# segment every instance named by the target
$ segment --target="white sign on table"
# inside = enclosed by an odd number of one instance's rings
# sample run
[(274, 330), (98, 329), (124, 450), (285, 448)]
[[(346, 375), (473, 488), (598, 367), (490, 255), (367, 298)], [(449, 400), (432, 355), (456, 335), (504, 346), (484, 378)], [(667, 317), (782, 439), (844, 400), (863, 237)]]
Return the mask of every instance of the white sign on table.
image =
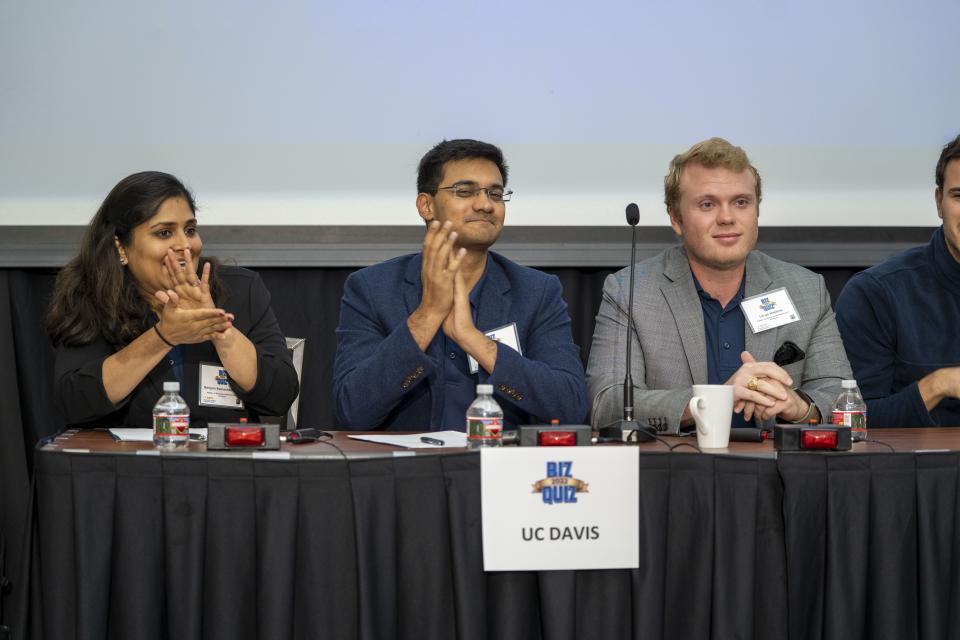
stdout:
[(638, 495), (639, 453), (636, 447), (522, 447), (481, 449), (481, 495), (484, 568), (488, 571), (555, 570), (638, 568), (639, 563), (639, 514)]

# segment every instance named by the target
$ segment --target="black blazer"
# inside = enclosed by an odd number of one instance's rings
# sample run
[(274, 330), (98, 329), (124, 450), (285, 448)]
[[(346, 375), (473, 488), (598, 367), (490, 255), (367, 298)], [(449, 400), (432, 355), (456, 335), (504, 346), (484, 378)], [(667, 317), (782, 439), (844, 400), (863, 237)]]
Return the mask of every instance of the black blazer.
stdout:
[[(234, 422), (243, 416), (257, 422), (260, 415), (284, 415), (298, 393), (298, 380), (285, 341), (270, 305), (270, 295), (259, 276), (254, 272), (236, 267), (220, 266), (217, 271), (224, 288), (217, 305), (235, 315), (234, 327), (242, 332), (256, 347), (258, 376), (254, 388), (245, 393), (231, 383), (236, 394), (244, 403), (244, 409), (198, 406), (200, 363), (220, 363), (216, 350), (210, 342), (181, 346), (183, 379), (180, 393), (191, 408), (191, 425), (203, 426), (205, 422)], [(55, 402), (70, 426), (121, 426), (152, 427), (152, 408), (162, 394), (163, 381), (177, 381), (170, 358), (163, 359), (117, 407), (111, 403), (102, 385), (102, 361), (123, 347), (109, 344), (102, 338), (84, 346), (59, 348), (56, 357), (54, 385)]]

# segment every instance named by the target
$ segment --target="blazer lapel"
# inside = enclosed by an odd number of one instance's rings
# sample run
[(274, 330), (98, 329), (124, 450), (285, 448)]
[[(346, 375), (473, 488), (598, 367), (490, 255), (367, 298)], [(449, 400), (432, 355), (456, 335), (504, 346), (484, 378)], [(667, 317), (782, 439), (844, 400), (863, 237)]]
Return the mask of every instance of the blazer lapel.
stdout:
[[(508, 295), (512, 285), (492, 252), (488, 252), (485, 278), (478, 302), (476, 326), (482, 333), (498, 328), (504, 324), (516, 321), (510, 314), (511, 310), (511, 301)], [(519, 335), (521, 327), (517, 326)]]
[[(768, 361), (772, 360), (776, 347), (779, 332), (779, 328), (771, 329), (758, 333), (754, 333), (745, 317), (744, 323), (746, 349), (758, 361)], [(773, 279), (756, 256), (755, 252), (751, 252), (748, 256), (746, 266), (745, 299), (769, 291), (773, 283)]]
[[(405, 286), (403, 290), (403, 298), (406, 309), (405, 318), (415, 311), (420, 304), (422, 296), (422, 287), (421, 272), (422, 258), (421, 254), (417, 254), (408, 262), (405, 272)], [(441, 327), (428, 347), (426, 354), (438, 358), (437, 362), (442, 362), (441, 353), (443, 333)]]
[[(439, 364), (437, 375), (430, 375), (424, 383), (429, 385), (431, 393), (431, 410), (430, 427), (438, 424), (442, 417), (443, 399), (442, 392), (436, 393), (439, 378), (440, 389), (442, 389), (443, 373), (442, 369), (444, 365), (442, 347), (443, 331), (441, 327), (427, 348), (426, 354)], [(405, 285), (403, 289), (403, 296), (407, 317), (419, 306), (422, 296), (422, 283), (421, 276), (422, 254), (417, 253), (408, 263), (405, 272)]]
[(420, 304), (422, 293), (421, 268), (422, 262), (422, 254), (416, 254), (407, 264), (405, 272), (405, 278), (407, 285), (404, 289), (403, 294), (408, 317)]
[(693, 384), (707, 384), (708, 374), (702, 307), (699, 300), (685, 253), (681, 247), (676, 247), (667, 254), (663, 274), (668, 282), (660, 287), (671, 312), (683, 346), (685, 357)]

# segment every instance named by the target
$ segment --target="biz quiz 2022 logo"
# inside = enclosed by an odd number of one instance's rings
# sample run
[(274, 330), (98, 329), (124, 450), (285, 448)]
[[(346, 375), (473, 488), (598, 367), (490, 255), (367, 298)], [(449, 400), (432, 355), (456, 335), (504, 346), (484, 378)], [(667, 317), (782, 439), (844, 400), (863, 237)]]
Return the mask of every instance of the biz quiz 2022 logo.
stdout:
[(229, 386), (229, 383), (227, 373), (224, 369), (218, 369), (218, 373), (215, 377), (216, 384), (219, 386)]
[(776, 303), (771, 301), (768, 297), (763, 297), (760, 301), (760, 306), (762, 310), (768, 312), (775, 308), (776, 308)]
[(541, 494), (542, 501), (546, 504), (564, 504), (577, 503), (577, 493), (588, 493), (588, 483), (572, 476), (572, 461), (547, 461), (546, 466), (547, 477), (536, 482), (532, 486), (532, 492)]

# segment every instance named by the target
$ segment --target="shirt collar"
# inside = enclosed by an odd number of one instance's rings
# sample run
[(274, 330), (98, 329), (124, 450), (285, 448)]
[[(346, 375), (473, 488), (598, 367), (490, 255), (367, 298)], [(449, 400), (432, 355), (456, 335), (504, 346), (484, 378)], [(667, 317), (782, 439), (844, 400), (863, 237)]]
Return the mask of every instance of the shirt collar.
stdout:
[[(737, 293), (723, 310), (724, 311), (740, 304), (744, 297), (745, 293), (746, 271), (745, 270)], [(719, 301), (712, 297), (709, 293), (704, 290), (696, 277), (691, 270), (691, 275), (698, 294), (702, 301), (711, 301), (716, 302), (719, 306)]]
[(960, 284), (960, 263), (953, 257), (947, 246), (942, 225), (935, 232), (931, 240), (933, 259), (937, 269), (944, 277), (956, 283)]

